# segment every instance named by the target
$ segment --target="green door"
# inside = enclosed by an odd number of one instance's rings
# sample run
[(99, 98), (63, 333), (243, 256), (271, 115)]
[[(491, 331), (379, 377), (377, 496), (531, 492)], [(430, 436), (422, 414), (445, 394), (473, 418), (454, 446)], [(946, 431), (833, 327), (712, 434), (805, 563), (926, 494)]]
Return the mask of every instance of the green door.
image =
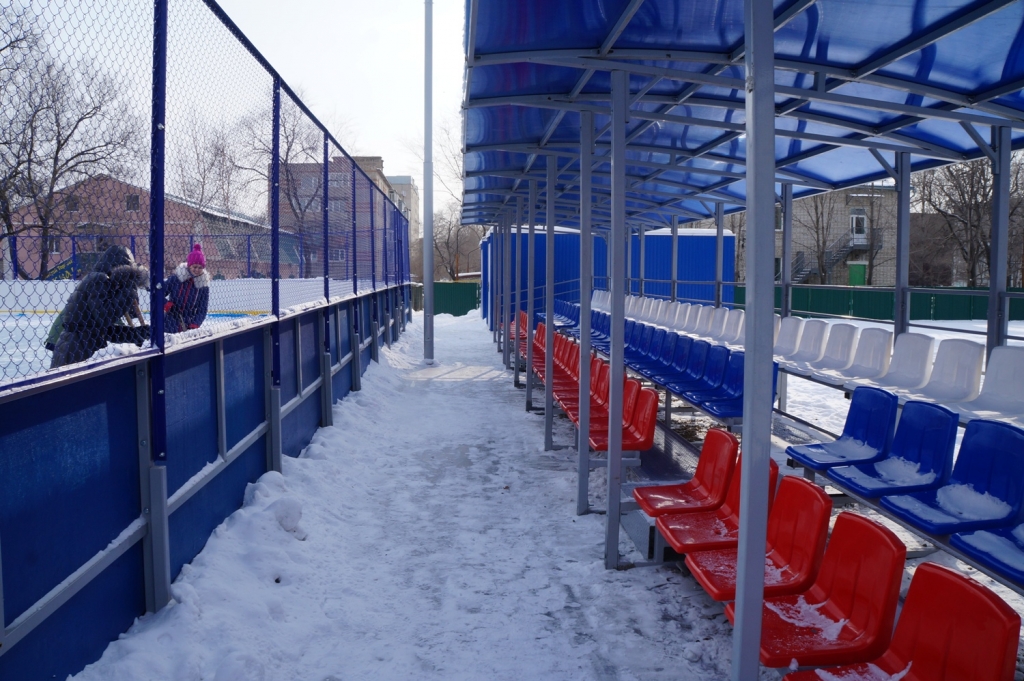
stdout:
[(866, 282), (866, 263), (848, 263), (848, 284), (851, 286), (863, 286)]

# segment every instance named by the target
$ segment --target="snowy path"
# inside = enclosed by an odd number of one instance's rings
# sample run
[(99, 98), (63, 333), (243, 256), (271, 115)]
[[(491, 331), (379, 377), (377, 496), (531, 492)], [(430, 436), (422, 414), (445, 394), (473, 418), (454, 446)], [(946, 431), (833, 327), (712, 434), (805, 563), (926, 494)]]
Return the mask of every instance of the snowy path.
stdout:
[[(542, 452), (542, 416), (527, 414), (481, 320), (471, 315), (436, 318), (436, 366), (421, 365), (422, 328), (418, 321), (364, 378), (363, 387), (334, 408), (335, 427), (320, 430), (300, 459), (286, 460), (284, 475), (268, 474), (248, 490), (246, 506), (228, 518), (172, 588), (176, 604), (140, 621), (77, 678), (81, 680), (338, 681), (352, 679), (722, 679), (728, 676), (732, 634), (719, 606), (673, 568), (605, 571), (602, 561), (604, 516), (574, 516), (574, 452)], [(572, 433), (563, 421), (555, 441), (569, 443)]]

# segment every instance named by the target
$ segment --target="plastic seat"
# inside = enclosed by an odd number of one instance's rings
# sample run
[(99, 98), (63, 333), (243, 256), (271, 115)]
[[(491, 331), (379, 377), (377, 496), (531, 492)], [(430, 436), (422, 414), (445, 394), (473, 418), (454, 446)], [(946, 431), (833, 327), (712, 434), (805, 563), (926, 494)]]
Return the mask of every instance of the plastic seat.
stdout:
[(946, 483), (951, 473), (955, 443), (958, 429), (956, 414), (942, 406), (924, 402), (908, 402), (903, 409), (887, 456), (875, 463), (833, 467), (827, 470), (826, 475), (843, 487), (863, 497), (876, 498), (883, 495), (902, 494), (936, 488)]
[[(709, 345), (703, 367), (703, 372), (699, 379), (672, 381), (665, 385), (669, 390), (676, 394), (681, 394), (689, 390), (708, 391), (718, 387), (724, 377), (726, 367), (728, 362), (729, 350), (723, 346)], [(697, 343), (706, 341), (696, 341), (691, 349), (692, 356)]]
[(701, 307), (698, 317), (697, 325), (692, 332), (693, 335), (702, 338), (708, 337), (716, 308), (710, 305), (706, 305)]
[(787, 447), (786, 454), (810, 469), (822, 471), (833, 466), (871, 463), (884, 457), (888, 452), (893, 436), (899, 403), (894, 395), (878, 388), (860, 387), (854, 391), (841, 437), (836, 441)]
[(773, 352), (776, 357), (784, 357), (795, 354), (799, 346), (804, 324), (804, 319), (797, 317), (788, 316), (781, 319), (778, 333)]
[(988, 360), (984, 381), (979, 395), (972, 401), (945, 405), (960, 415), (962, 422), (979, 418), (996, 419), (1024, 415), (1024, 347), (998, 346), (992, 350)]
[(687, 318), (682, 330), (685, 333), (692, 335), (696, 331), (703, 306), (699, 304), (691, 304), (688, 310)]
[(641, 510), (651, 517), (672, 513), (708, 511), (719, 507), (724, 501), (734, 470), (739, 444), (735, 436), (721, 429), (709, 429), (703, 443), (694, 476), (687, 483), (633, 488), (633, 495)]
[(979, 392), (982, 369), (985, 357), (985, 346), (979, 343), (962, 339), (948, 339), (940, 341), (928, 383), (920, 389), (898, 391), (901, 403), (907, 400), (929, 400), (941, 403), (953, 403), (970, 401), (976, 398)]
[(672, 377), (678, 376), (686, 369), (690, 351), (693, 341), (691, 337), (679, 334), (675, 334), (675, 342), (672, 358), (662, 370), (652, 373), (647, 377), (654, 382), (662, 385)]
[[(760, 660), (767, 667), (788, 667), (795, 659), (798, 666), (843, 665), (877, 659), (889, 647), (907, 548), (890, 530), (864, 517), (845, 512), (838, 515), (817, 577), (811, 587), (801, 594), (766, 599), (762, 617)], [(735, 605), (730, 603), (724, 612), (731, 622), (735, 620)]]
[[(658, 402), (658, 396), (657, 392), (648, 388), (638, 388), (634, 394), (635, 398), (631, 400), (631, 414), (626, 419), (627, 407), (624, 406), (623, 430), (621, 447), (622, 451), (646, 451), (652, 447), (657, 416)], [(592, 425), (589, 441), (590, 447), (596, 451), (608, 451), (608, 433), (606, 428), (602, 431), (596, 431)]]
[(718, 342), (723, 334), (726, 326), (729, 314), (729, 309), (725, 307), (716, 307), (713, 313), (710, 327), (706, 337), (713, 341)]
[[(732, 398), (722, 398), (706, 400), (697, 405), (700, 409), (713, 418), (731, 425), (738, 425), (743, 415), (743, 395)], [(773, 361), (772, 384), (772, 402), (773, 404), (777, 393), (778, 364)]]
[(719, 340), (722, 343), (730, 345), (742, 345), (745, 325), (745, 314), (744, 310), (732, 309), (729, 313), (725, 328)]
[(681, 392), (681, 397), (692, 404), (699, 405), (710, 401), (730, 399), (742, 397), (744, 376), (744, 351), (734, 351), (729, 354), (722, 380), (718, 387), (710, 390), (698, 389)]
[(916, 568), (890, 645), (883, 655), (871, 662), (817, 671), (810, 670), (787, 675), (785, 681), (819, 681), (823, 679), (866, 679), (899, 678), (903, 681), (1010, 681), (1014, 678), (1021, 617), (993, 592), (968, 577), (936, 564), (924, 563)]
[(968, 424), (948, 483), (936, 489), (883, 497), (879, 505), (895, 516), (931, 534), (940, 535), (1018, 524), (1024, 506), (1024, 430), (996, 421), (975, 420)]
[(676, 314), (673, 321), (673, 329), (678, 333), (682, 332), (688, 316), (690, 307), (690, 303), (682, 303), (676, 302)]
[(671, 301), (663, 300), (661, 313), (659, 317), (658, 324), (667, 329), (674, 332), (674, 323), (677, 312), (677, 305)]
[[(694, 340), (688, 336), (689, 342), (689, 351), (687, 356), (685, 369), (677, 372), (658, 376), (658, 382), (667, 387), (670, 383), (679, 382), (692, 382), (700, 379), (704, 372), (707, 358), (711, 345), (704, 341)], [(677, 350), (680, 346), (677, 341)], [(674, 359), (673, 368), (676, 366)]]
[(861, 330), (852, 363), (848, 368), (838, 370), (832, 369), (817, 369), (810, 375), (814, 380), (838, 386), (852, 379), (874, 379), (883, 375), (888, 371), (892, 349), (892, 332), (888, 330), (879, 328), (868, 328)]
[(642, 375), (647, 378), (651, 378), (655, 375), (662, 373), (671, 368), (676, 345), (680, 336), (672, 331), (667, 331), (661, 344), (661, 352), (657, 357), (645, 362), (638, 362), (632, 365), (633, 369)]
[(861, 385), (880, 387), (887, 390), (902, 389), (916, 389), (926, 385), (931, 374), (934, 339), (928, 335), (912, 333), (904, 333), (897, 336), (888, 371), (880, 377), (873, 379), (859, 379), (846, 382), (843, 387), (851, 391)]
[(799, 344), (796, 352), (780, 360), (780, 367), (787, 368), (798, 366), (802, 363), (810, 363), (819, 361), (823, 357), (829, 331), (829, 325), (825, 320), (813, 319), (804, 322)]
[[(684, 554), (694, 551), (734, 548), (737, 546), (739, 529), (739, 513), (741, 477), (739, 473), (743, 460), (740, 456), (730, 482), (725, 501), (716, 510), (693, 513), (674, 513), (664, 514), (656, 518), (656, 527), (666, 541), (677, 553)], [(774, 495), (778, 476), (778, 465), (770, 460), (768, 485), (770, 510)]]
[(852, 365), (859, 334), (859, 328), (851, 324), (835, 323), (830, 326), (823, 356), (819, 361), (799, 364), (790, 366), (787, 370), (800, 375), (809, 375), (818, 370), (843, 370)]
[[(823, 489), (806, 480), (791, 476), (782, 478), (768, 518), (765, 570), (764, 597), (771, 597), (801, 593), (809, 588), (818, 574), (827, 541), (832, 501)], [(737, 563), (737, 549), (721, 549), (687, 554), (685, 561), (692, 574), (715, 601), (731, 601), (735, 599)]]

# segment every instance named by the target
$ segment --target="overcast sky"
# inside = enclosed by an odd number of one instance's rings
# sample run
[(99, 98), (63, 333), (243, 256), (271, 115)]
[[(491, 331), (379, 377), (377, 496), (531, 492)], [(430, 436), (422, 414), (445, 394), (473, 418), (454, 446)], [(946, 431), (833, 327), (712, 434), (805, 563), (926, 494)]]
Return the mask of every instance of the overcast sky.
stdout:
[[(408, 147), (422, 144), (424, 80), (424, 2), (420, 0), (293, 0), (283, 5), (279, 0), (220, 0), (221, 6), (294, 89), (301, 90), (312, 111), (327, 124), (353, 155), (383, 156), (386, 175), (412, 175), (423, 192), (421, 151), (415, 153)], [(444, 117), (458, 117), (462, 95), (464, 4), (461, 0), (435, 0), (433, 7), (434, 33), (434, 113), (435, 129)], [(448, 197), (435, 191), (435, 206)]]

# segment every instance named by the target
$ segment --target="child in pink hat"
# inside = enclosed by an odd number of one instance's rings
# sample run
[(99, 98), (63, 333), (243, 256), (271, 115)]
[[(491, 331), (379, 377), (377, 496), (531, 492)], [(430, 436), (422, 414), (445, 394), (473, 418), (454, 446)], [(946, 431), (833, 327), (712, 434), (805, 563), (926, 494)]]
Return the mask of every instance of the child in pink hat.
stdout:
[(167, 300), (164, 307), (165, 313), (165, 332), (174, 333), (199, 328), (205, 319), (208, 306), (210, 277), (206, 269), (206, 261), (201, 245), (197, 243), (188, 255), (185, 263), (180, 263), (164, 284), (164, 289)]

